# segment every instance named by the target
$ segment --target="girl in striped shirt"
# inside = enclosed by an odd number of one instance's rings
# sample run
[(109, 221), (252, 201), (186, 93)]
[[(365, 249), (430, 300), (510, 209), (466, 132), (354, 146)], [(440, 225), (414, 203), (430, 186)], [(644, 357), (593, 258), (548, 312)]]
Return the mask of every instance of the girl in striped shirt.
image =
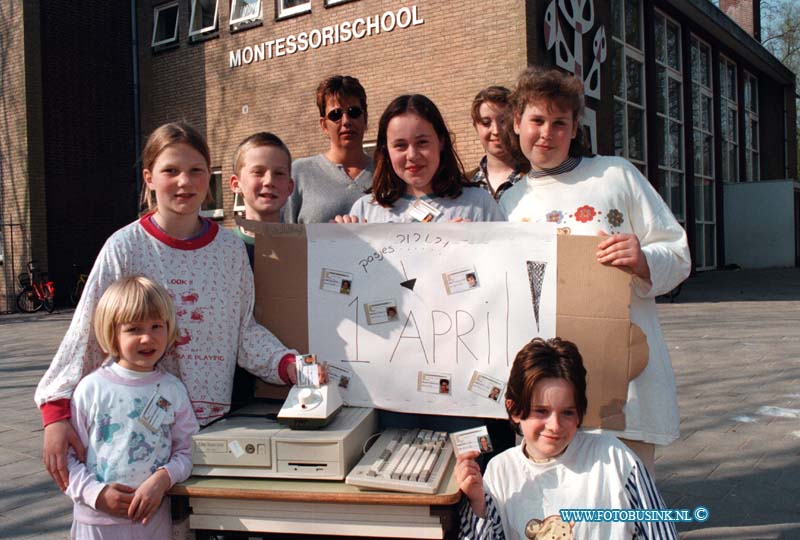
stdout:
[(621, 539), (678, 540), (674, 524), (644, 520), (645, 511), (631, 514), (644, 516), (640, 521), (596, 522), (576, 522), (562, 519), (561, 511), (569, 509), (609, 509), (641, 511), (664, 508), (664, 504), (647, 470), (632, 451), (611, 434), (579, 432), (587, 407), (585, 370), (580, 353), (574, 343), (556, 338), (545, 341), (536, 337), (517, 354), (509, 376), (505, 404), (510, 419), (523, 439), (522, 444), (507, 450), (490, 461), (484, 476), (475, 460), (477, 451), (458, 456), (455, 474), (460, 488), (468, 498), (461, 511), (461, 537), (480, 540), (551, 538), (594, 540)]

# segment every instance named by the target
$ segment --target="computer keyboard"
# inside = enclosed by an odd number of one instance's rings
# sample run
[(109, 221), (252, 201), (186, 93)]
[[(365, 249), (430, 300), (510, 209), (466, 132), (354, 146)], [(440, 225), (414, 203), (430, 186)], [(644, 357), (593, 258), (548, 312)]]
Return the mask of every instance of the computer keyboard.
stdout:
[(346, 483), (360, 487), (384, 490), (431, 494), (436, 493), (453, 454), (453, 449), (446, 432), (421, 429), (410, 429), (390, 428), (384, 431), (346, 478)]

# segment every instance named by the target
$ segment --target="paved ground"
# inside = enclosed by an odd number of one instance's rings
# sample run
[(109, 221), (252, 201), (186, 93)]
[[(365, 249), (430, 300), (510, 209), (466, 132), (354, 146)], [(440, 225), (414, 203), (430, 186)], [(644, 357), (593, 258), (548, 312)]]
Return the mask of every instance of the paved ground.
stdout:
[[(707, 522), (681, 525), (683, 539), (800, 539), (800, 269), (703, 273), (687, 282), (675, 304), (660, 304), (662, 322), (678, 378), (682, 438), (659, 454), (656, 464), (658, 484), (669, 506), (679, 508), (707, 507), (712, 514)], [(0, 317), (0, 539), (68, 539), (71, 506), (42, 469), (40, 420), (32, 401), (33, 391), (68, 324), (71, 313)]]
[(33, 401), (35, 387), (47, 367), (71, 319), (71, 312), (57, 313), (46, 315), (12, 315), (0, 317), (0, 538), (13, 539), (31, 538), (59, 540), (68, 538), (71, 521), (71, 501), (57, 489), (41, 463), (41, 420)]
[(686, 283), (676, 303), (660, 305), (660, 313), (678, 382), (682, 439), (666, 448), (656, 462), (657, 481), (669, 506), (687, 508), (704, 505), (712, 512), (709, 522), (681, 527), (685, 539), (800, 539), (800, 269), (787, 270), (716, 272), (699, 275)]

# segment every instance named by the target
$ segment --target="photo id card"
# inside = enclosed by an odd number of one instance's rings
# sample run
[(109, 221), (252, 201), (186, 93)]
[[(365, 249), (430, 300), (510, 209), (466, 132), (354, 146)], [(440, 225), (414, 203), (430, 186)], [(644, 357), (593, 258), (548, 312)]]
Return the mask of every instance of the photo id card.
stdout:
[(348, 389), (352, 375), (351, 371), (334, 364), (328, 364), (327, 368), (328, 370), (328, 378), (331, 383), (335, 384), (342, 389)]
[(321, 276), (320, 289), (322, 290), (345, 295), (350, 295), (352, 286), (352, 274), (350, 273), (326, 268), (323, 268)]
[(496, 402), (500, 402), (504, 395), (505, 382), (501, 380), (479, 372), (475, 370), (468, 385), (468, 390), (480, 396)]
[(447, 395), (451, 395), (451, 375), (446, 373), (420, 372), (419, 371), (418, 376), (417, 391), (425, 393)]
[(417, 199), (410, 205), (409, 214), (416, 222), (431, 222), (441, 214), (441, 210), (434, 205), (427, 201), (422, 199)]
[(159, 385), (157, 385), (155, 391), (151, 396), (141, 413), (138, 420), (144, 426), (153, 433), (157, 433), (161, 428), (167, 417), (171, 404), (168, 400), (161, 395)]
[(448, 295), (467, 291), (479, 287), (478, 275), (474, 267), (466, 267), (457, 269), (442, 274), (446, 291)]
[(295, 363), (297, 371), (297, 387), (312, 387), (317, 388), (320, 386), (319, 373), (315, 355), (311, 354), (305, 355), (295, 355)]
[(493, 452), (493, 449), (486, 426), (479, 427), (452, 433), (450, 435), (451, 440), (456, 456), (459, 456), (464, 453), (478, 450), (481, 454)]
[(368, 325), (380, 324), (390, 322), (397, 320), (398, 312), (396, 299), (388, 299), (364, 304), (364, 308)]

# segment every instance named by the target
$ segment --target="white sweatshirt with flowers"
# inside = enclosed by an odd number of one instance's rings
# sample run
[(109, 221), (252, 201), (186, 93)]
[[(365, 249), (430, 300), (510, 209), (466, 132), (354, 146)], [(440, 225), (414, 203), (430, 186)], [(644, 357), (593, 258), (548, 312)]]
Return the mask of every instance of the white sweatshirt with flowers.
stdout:
[(602, 231), (609, 233), (632, 233), (637, 236), (650, 270), (651, 283), (634, 276), (634, 289), (631, 300), (631, 320), (640, 327), (647, 337), (650, 353), (649, 361), (644, 371), (629, 384), (625, 410), (626, 430), (613, 432), (617, 436), (666, 446), (679, 437), (679, 419), (675, 379), (667, 348), (660, 328), (655, 301), (656, 296), (670, 291), (690, 275), (691, 261), (685, 231), (676, 220), (670, 209), (644, 176), (627, 160), (615, 157), (596, 156), (592, 158), (583, 158), (578, 166), (569, 172), (537, 178), (529, 176), (515, 185), (502, 196), (500, 204), (509, 221), (554, 222), (565, 232), (575, 235), (596, 235)]

